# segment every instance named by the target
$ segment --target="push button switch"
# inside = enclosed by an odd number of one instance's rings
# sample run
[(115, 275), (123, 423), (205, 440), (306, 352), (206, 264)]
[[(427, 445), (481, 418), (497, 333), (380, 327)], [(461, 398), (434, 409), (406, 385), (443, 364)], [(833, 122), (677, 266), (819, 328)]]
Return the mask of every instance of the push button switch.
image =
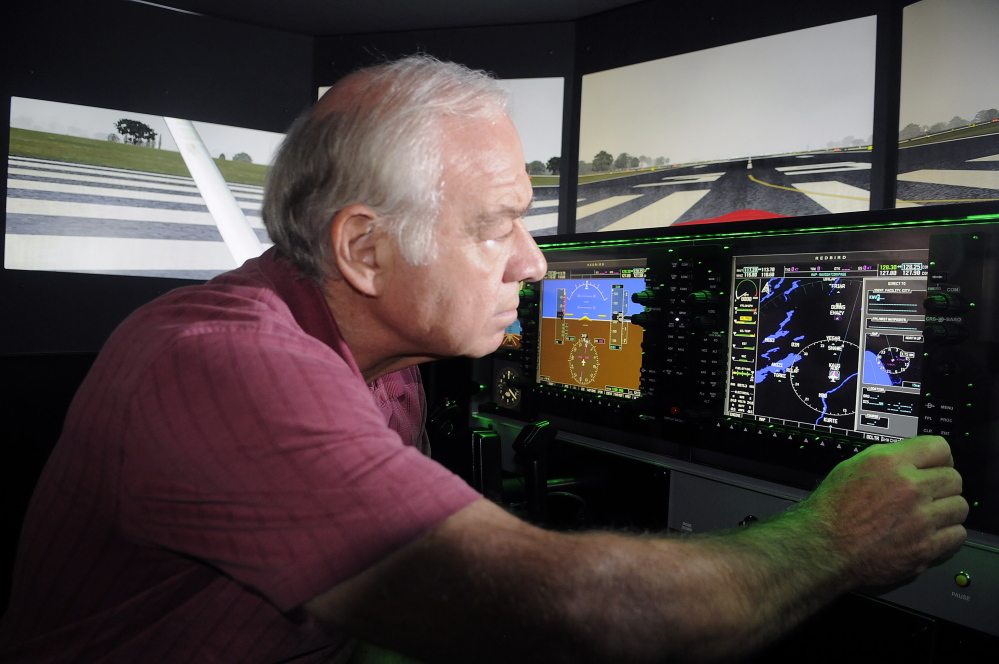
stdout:
[(963, 571), (960, 571), (955, 576), (955, 581), (957, 585), (963, 588), (969, 587), (971, 583), (971, 578), (969, 574)]

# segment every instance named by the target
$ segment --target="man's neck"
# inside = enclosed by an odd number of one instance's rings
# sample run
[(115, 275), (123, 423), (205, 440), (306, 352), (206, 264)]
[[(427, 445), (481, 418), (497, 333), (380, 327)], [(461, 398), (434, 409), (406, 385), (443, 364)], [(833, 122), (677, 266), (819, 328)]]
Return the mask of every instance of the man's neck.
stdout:
[(403, 341), (379, 323), (378, 317), (374, 315), (373, 300), (357, 292), (345, 280), (330, 280), (322, 288), (324, 298), (338, 327), (340, 334), (351, 353), (366, 383), (370, 383), (387, 374), (437, 358), (405, 353)]

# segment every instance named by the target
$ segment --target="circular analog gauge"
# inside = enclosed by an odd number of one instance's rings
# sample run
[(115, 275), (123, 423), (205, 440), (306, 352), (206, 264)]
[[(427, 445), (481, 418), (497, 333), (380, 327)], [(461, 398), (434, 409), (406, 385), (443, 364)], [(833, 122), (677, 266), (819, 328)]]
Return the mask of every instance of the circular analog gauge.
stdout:
[(584, 335), (575, 342), (570, 352), (569, 364), (571, 373), (574, 380), (581, 385), (588, 385), (595, 379), (599, 368), (599, 358), (596, 351), (596, 346)]
[(877, 355), (881, 365), (887, 374), (898, 374), (904, 372), (909, 366), (909, 358), (904, 355), (902, 350), (896, 347), (889, 346), (879, 351)]
[(859, 347), (851, 342), (833, 339), (813, 342), (802, 349), (797, 360), (788, 371), (792, 387), (800, 401), (811, 409), (829, 416), (844, 416), (855, 412), (856, 378), (859, 354)]
[(504, 367), (498, 374), (495, 381), (495, 389), (496, 399), (499, 405), (506, 408), (516, 408), (519, 404), (523, 390), (514, 386), (520, 380), (520, 375), (515, 369), (508, 367)]

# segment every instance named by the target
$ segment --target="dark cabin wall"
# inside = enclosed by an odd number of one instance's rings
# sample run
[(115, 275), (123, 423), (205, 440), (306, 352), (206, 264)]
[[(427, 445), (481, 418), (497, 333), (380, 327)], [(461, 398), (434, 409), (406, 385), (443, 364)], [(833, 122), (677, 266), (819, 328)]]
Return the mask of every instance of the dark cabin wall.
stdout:
[[(5, 115), (9, 117), (11, 95), (170, 116), (278, 132), (283, 132), (312, 99), (313, 38), (252, 27), (121, 0), (42, 0), (9, 4), (3, 20), (3, 73), (0, 90)], [(189, 282), (170, 279), (17, 271), (0, 269), (0, 299), (4, 323), (0, 328), (0, 354), (98, 350), (115, 326), (132, 310), (162, 293)], [(4, 128), (4, 142), (10, 139)]]

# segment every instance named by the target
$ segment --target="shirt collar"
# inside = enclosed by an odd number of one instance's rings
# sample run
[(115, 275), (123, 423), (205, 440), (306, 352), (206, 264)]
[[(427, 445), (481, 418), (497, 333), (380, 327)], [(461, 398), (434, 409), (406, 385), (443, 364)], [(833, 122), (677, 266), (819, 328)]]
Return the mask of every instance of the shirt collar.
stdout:
[(329, 346), (340, 355), (347, 359), (354, 371), (361, 374), (339, 331), (338, 327), (322, 291), (314, 280), (302, 274), (298, 267), (289, 260), (277, 254), (276, 250), (272, 247), (262, 254), (258, 263), (260, 271), (271, 284), (278, 295), (287, 305), (299, 326), (307, 333)]

